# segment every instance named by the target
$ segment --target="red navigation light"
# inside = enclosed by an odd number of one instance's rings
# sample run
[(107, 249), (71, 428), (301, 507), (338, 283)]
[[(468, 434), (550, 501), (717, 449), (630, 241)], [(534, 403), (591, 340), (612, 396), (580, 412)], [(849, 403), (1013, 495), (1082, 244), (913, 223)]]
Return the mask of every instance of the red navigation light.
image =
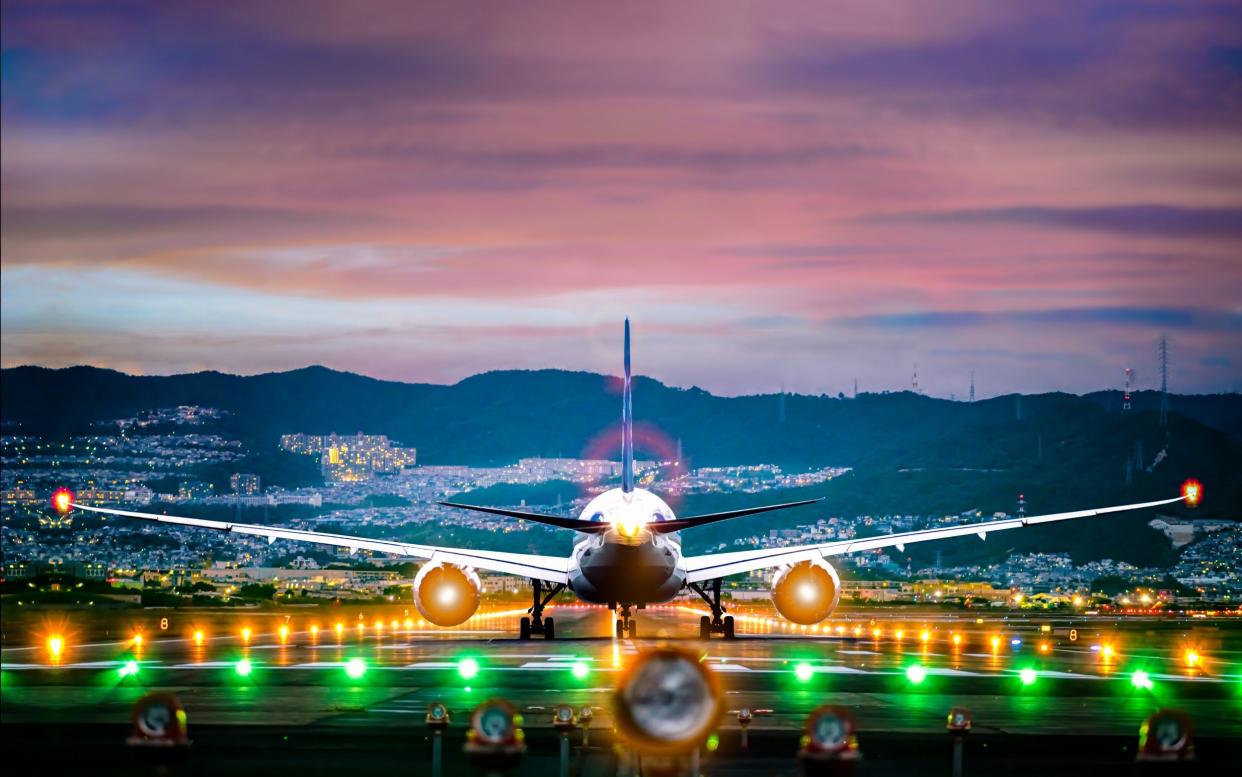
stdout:
[(67, 513), (71, 510), (74, 499), (74, 495), (68, 488), (60, 488), (54, 492), (51, 498), (51, 504), (57, 511), (63, 514)]
[(1191, 507), (1197, 507), (1201, 500), (1203, 488), (1201, 483), (1195, 479), (1187, 479), (1182, 486), (1182, 495), (1187, 505)]

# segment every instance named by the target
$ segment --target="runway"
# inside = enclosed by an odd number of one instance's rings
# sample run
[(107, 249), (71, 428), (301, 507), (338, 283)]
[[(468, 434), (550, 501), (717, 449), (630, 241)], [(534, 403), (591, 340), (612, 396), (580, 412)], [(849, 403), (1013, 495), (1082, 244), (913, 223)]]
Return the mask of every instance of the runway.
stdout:
[[(558, 607), (551, 611), (562, 639), (520, 642), (512, 634), (520, 610), (493, 610), (452, 631), (430, 628), (400, 606), (346, 612), (325, 610), (198, 614), (168, 611), (102, 616), (83, 624), (55, 658), (49, 654), (45, 633), (22, 644), (9, 624), (2, 654), (4, 723), (123, 723), (134, 700), (152, 690), (172, 690), (182, 699), (194, 725), (407, 727), (420, 721), (428, 703), (441, 700), (460, 717), (486, 697), (505, 697), (526, 714), (528, 728), (548, 727), (553, 705), (592, 706), (598, 728), (611, 729), (609, 700), (617, 674), (643, 649), (662, 643), (690, 651), (719, 676), (729, 711), (747, 707), (756, 712), (752, 730), (796, 731), (812, 708), (830, 702), (851, 708), (862, 732), (940, 733), (948, 707), (961, 704), (973, 710), (976, 731), (1003, 734), (1133, 735), (1145, 717), (1160, 706), (1180, 706), (1192, 713), (1200, 735), (1242, 738), (1242, 629), (1233, 623), (1182, 621), (876, 609), (850, 612), (811, 630), (779, 622), (767, 611), (739, 612), (739, 640), (696, 640), (698, 609), (675, 606), (640, 612), (638, 640), (611, 638), (612, 614), (601, 608)], [(738, 725), (730, 714), (721, 729)]]

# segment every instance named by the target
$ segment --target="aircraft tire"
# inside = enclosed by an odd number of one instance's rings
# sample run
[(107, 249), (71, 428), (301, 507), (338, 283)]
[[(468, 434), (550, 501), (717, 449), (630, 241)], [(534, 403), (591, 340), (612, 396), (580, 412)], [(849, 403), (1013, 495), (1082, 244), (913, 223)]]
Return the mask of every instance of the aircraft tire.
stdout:
[(545, 619), (544, 620), (544, 636), (545, 640), (555, 640), (555, 634), (554, 619), (550, 617)]
[(699, 628), (699, 638), (702, 640), (709, 640), (711, 632), (710, 627), (710, 618), (705, 615), (700, 617)]
[(519, 639), (523, 641), (529, 640), (531, 636), (531, 623), (530, 619), (526, 617), (522, 617), (520, 620), (519, 631)]
[(724, 638), (730, 640), (735, 638), (735, 622), (733, 616), (725, 616), (723, 620), (723, 628), (724, 626), (723, 634)]

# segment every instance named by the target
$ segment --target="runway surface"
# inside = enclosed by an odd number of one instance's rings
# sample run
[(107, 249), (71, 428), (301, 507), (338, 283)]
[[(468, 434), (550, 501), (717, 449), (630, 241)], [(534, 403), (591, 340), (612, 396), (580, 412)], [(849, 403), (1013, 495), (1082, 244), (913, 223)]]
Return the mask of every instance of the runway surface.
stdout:
[[(1, 713), (5, 723), (113, 723), (126, 720), (133, 701), (152, 690), (171, 690), (181, 698), (196, 725), (408, 727), (420, 723), (429, 702), (442, 701), (460, 718), (486, 697), (504, 697), (526, 713), (527, 727), (548, 727), (553, 705), (592, 706), (598, 728), (611, 729), (609, 701), (616, 676), (639, 651), (661, 643), (689, 650), (720, 676), (728, 710), (750, 707), (756, 714), (752, 730), (796, 731), (813, 708), (828, 702), (849, 706), (863, 732), (942, 733), (946, 711), (953, 704), (970, 707), (979, 733), (1133, 735), (1147, 715), (1162, 705), (1186, 708), (1203, 736), (1242, 737), (1242, 624), (1160, 619), (1125, 619), (961, 612), (853, 611), (812, 630), (781, 623), (768, 611), (739, 614), (739, 640), (697, 640), (697, 610), (685, 606), (649, 609), (638, 614), (639, 639), (612, 639), (612, 613), (600, 608), (559, 607), (551, 610), (561, 639), (520, 642), (512, 634), (520, 610), (497, 610), (450, 631), (430, 628), (402, 608), (197, 614), (179, 611), (146, 611), (98, 617), (75, 628), (72, 621), (42, 625), (39, 637), (23, 640), (6, 625)], [(49, 628), (66, 631), (59, 657), (48, 652)], [(729, 714), (722, 729), (738, 725)]]

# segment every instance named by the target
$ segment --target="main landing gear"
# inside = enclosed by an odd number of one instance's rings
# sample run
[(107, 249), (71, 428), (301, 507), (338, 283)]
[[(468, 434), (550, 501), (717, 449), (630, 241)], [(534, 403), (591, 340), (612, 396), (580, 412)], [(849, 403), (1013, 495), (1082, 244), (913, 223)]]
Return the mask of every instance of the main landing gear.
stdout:
[(633, 639), (637, 637), (636, 628), (636, 622), (631, 618), (630, 611), (631, 604), (622, 604), (618, 607), (614, 606), (614, 610), (619, 610), (619, 617), (616, 622), (616, 638), (621, 639), (628, 638)]
[(553, 617), (543, 618), (542, 613), (547, 604), (560, 592), (566, 587), (562, 582), (551, 587), (545, 597), (543, 593), (543, 582), (537, 579), (531, 579), (533, 595), (533, 606), (527, 610), (532, 617), (522, 617), (520, 621), (519, 639), (528, 641), (532, 635), (542, 635), (546, 641), (555, 639), (555, 625)]
[(720, 634), (724, 639), (731, 640), (735, 638), (735, 628), (733, 616), (723, 616), (724, 609), (721, 600), (721, 579), (715, 579), (710, 582), (708, 591), (699, 583), (690, 583), (689, 587), (703, 599), (711, 609), (711, 616), (701, 615), (699, 633), (700, 639), (707, 640), (714, 634)]

